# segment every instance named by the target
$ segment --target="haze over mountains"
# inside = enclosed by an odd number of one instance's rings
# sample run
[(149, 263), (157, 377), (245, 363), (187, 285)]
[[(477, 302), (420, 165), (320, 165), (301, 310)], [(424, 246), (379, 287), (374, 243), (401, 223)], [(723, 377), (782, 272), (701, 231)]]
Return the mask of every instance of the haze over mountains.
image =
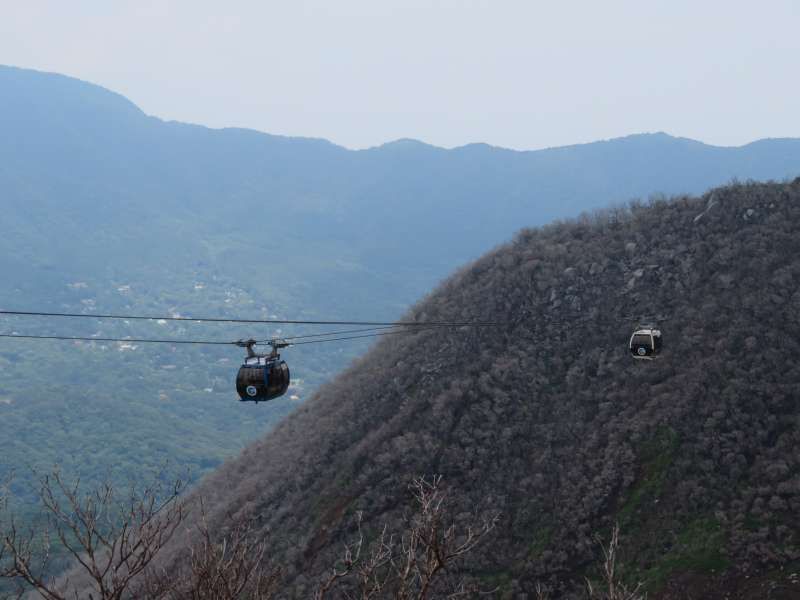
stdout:
[[(85, 260), (91, 268), (103, 255), (114, 259), (110, 269), (141, 268), (148, 257), (193, 266), (218, 239), (235, 245), (215, 260), (243, 261), (247, 248), (291, 262), (293, 278), (282, 286), (310, 285), (313, 293), (349, 303), (351, 297), (329, 282), (361, 283), (364, 276), (387, 278), (395, 285), (413, 279), (399, 290), (406, 305), (453, 267), (484, 252), (519, 229), (653, 193), (697, 193), (733, 178), (762, 180), (788, 178), (797, 172), (800, 140), (764, 140), (739, 148), (719, 148), (662, 134), (649, 134), (590, 144), (530, 152), (517, 152), (475, 144), (447, 151), (408, 139), (363, 151), (350, 151), (321, 140), (276, 137), (247, 130), (214, 130), (148, 117), (124, 98), (95, 86), (60, 76), (4, 67), (0, 71), (3, 179), (9, 231), (19, 236), (38, 234), (57, 245), (35, 255), (59, 256), (61, 262), (83, 258), (69, 270), (80, 274)], [(303, 263), (298, 257), (319, 257), (319, 250), (347, 264)], [(75, 230), (93, 233), (78, 244), (60, 241)], [(22, 244), (4, 255), (6, 260), (19, 260)], [(24, 215), (40, 217), (19, 224)]]
[[(349, 151), (321, 140), (283, 138), (246, 130), (214, 130), (148, 117), (127, 100), (102, 88), (61, 76), (3, 67), (0, 71), (0, 120), (4, 134), (0, 151), (5, 206), (3, 267), (51, 267), (65, 276), (93, 275), (101, 262), (110, 276), (134, 276), (150, 268), (150, 260), (190, 269), (209, 259), (215, 268), (238, 275), (236, 264), (260, 258), (265, 280), (291, 266), (292, 277), (269, 285), (270, 295), (290, 294), (293, 310), (318, 310), (322, 297), (334, 312), (351, 303), (350, 285), (362, 287), (377, 279), (391, 283), (398, 299), (392, 306), (374, 305), (373, 313), (394, 314), (458, 265), (507, 239), (516, 230), (654, 193), (697, 193), (733, 178), (762, 180), (789, 178), (797, 172), (800, 140), (764, 140), (739, 148), (719, 148), (662, 134), (641, 135), (598, 143), (531, 152), (517, 152), (475, 144), (448, 151), (405, 139), (364, 151)], [(25, 243), (37, 238), (49, 241), (45, 247)]]
[[(732, 179), (780, 179), (796, 176), (800, 167), (800, 139), (764, 140), (739, 148), (719, 148), (662, 134), (648, 134), (591, 144), (521, 153), (478, 144), (447, 150), (404, 139), (364, 151), (350, 151), (322, 140), (279, 137), (241, 129), (216, 130), (148, 117), (127, 99), (100, 87), (59, 75), (0, 66), (0, 273), (0, 308), (110, 312), (300, 318), (395, 319), (451, 271), (510, 238), (517, 230), (653, 193), (697, 193)], [(14, 465), (49, 466), (56, 461), (91, 480), (113, 468), (116, 477), (137, 477), (158, 470), (164, 459), (202, 474), (242, 447), (291, 409), (296, 400), (286, 399), (264, 407), (241, 406), (231, 385), (239, 353), (226, 350), (126, 347), (97, 344), (70, 345), (16, 341), (0, 341), (0, 435), (5, 447), (0, 476)], [(247, 328), (39, 321), (2, 318), (4, 332), (193, 337), (227, 340), (291, 332)], [(348, 364), (365, 345), (292, 348), (287, 355), (299, 382), (290, 394), (301, 400)]]

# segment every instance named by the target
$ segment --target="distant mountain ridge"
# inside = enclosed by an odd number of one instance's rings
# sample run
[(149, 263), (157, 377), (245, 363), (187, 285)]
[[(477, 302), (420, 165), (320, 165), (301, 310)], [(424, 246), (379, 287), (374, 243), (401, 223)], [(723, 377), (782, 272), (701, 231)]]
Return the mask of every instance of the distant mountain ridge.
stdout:
[[(52, 109), (52, 94), (59, 94), (58, 101), (66, 111), (90, 113), (95, 117), (101, 116), (105, 113), (119, 119), (126, 113), (131, 117), (151, 119), (163, 124), (187, 125), (213, 131), (242, 131), (281, 140), (319, 143), (348, 152), (370, 152), (381, 149), (406, 148), (428, 148), (447, 152), (447, 149), (413, 138), (399, 138), (362, 150), (350, 150), (322, 138), (280, 135), (239, 127), (209, 128), (205, 126), (174, 121), (166, 121), (154, 116), (147, 115), (132, 101), (120, 94), (94, 83), (57, 73), (39, 71), (6, 65), (0, 65), (0, 78), (4, 91), (2, 95), (5, 110), (15, 106), (31, 113), (48, 106)], [(725, 150), (738, 150), (756, 145), (781, 141), (797, 141), (797, 138), (764, 138), (738, 146), (715, 146), (689, 138), (672, 136), (660, 130), (660, 132), (634, 134), (592, 142), (526, 150), (511, 149), (482, 142), (473, 142), (452, 148), (451, 151), (479, 148), (510, 153), (525, 154), (569, 150), (593, 145), (659, 138), (685, 144)]]

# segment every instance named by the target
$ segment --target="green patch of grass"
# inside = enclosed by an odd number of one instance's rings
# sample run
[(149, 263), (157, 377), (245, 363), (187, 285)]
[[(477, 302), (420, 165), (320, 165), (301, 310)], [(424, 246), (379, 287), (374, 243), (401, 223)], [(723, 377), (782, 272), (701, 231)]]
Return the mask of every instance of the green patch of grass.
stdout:
[(759, 530), (763, 526), (762, 522), (750, 513), (748, 513), (745, 517), (743, 525), (746, 530), (754, 532)]
[(674, 459), (675, 453), (679, 445), (679, 436), (672, 428), (662, 427), (657, 430), (655, 435), (641, 446), (638, 452), (642, 462), (641, 476), (618, 512), (617, 519), (624, 531), (629, 531), (635, 528), (635, 515), (646, 499), (657, 499), (662, 493), (669, 469)]
[(711, 573), (724, 571), (732, 565), (725, 555), (726, 535), (721, 525), (712, 516), (694, 520), (687, 525), (677, 534), (674, 547), (651, 567), (631, 574), (639, 581), (643, 581), (647, 590), (653, 592), (662, 588), (672, 573), (679, 572)]
[(549, 544), (552, 537), (552, 526), (545, 526), (535, 532), (534, 537), (528, 548), (528, 555), (532, 558), (539, 558), (541, 555)]
[(486, 591), (491, 591), (494, 597), (500, 598), (501, 600), (512, 599), (511, 583), (512, 579), (510, 573), (506, 571), (496, 571), (498, 572), (480, 574), (479, 578), (481, 582), (481, 588)]

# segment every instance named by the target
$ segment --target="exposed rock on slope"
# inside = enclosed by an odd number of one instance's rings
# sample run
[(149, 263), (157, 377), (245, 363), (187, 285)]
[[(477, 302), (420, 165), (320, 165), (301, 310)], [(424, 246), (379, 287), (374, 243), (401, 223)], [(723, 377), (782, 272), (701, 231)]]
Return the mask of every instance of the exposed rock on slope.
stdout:
[[(578, 583), (597, 557), (594, 535), (621, 523), (627, 575), (663, 592), (690, 573), (715, 589), (732, 589), (737, 572), (757, 576), (800, 559), (797, 516), (800, 512), (800, 375), (797, 313), (800, 308), (800, 178), (791, 184), (733, 185), (697, 198), (681, 198), (528, 231), (450, 278), (412, 311), (412, 319), (497, 320), (505, 326), (447, 333), (437, 330), (385, 340), (266, 437), (208, 478), (201, 487), (215, 519), (255, 517), (274, 544), (275, 558), (289, 564), (288, 581), (297, 597), (307, 597), (315, 576), (330, 564), (351, 532), (353, 512), (363, 510), (367, 529), (400, 520), (406, 484), (414, 474), (441, 473), (458, 494), (458, 510), (489, 504), (503, 512), (496, 538), (473, 555), (469, 568), (482, 582), (501, 586), (498, 595), (532, 590), (537, 579), (563, 591)], [(625, 349), (632, 327), (646, 314), (659, 321), (665, 334), (665, 352), (658, 362), (634, 362)]]

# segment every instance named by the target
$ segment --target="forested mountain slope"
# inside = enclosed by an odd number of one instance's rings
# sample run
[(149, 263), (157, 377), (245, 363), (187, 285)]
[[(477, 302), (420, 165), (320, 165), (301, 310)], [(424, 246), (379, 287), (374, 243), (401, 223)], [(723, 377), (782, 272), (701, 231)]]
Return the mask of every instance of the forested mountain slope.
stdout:
[[(766, 140), (738, 148), (718, 148), (660, 133), (535, 152), (515, 152), (478, 144), (447, 150), (404, 139), (364, 151), (350, 151), (322, 140), (279, 137), (240, 129), (216, 130), (149, 117), (119, 94), (63, 76), (0, 66), (0, 309), (96, 313), (293, 318), (395, 319), (450, 271), (510, 238), (520, 227), (538, 225), (597, 207), (655, 193), (699, 192), (735, 177), (761, 179), (795, 177), (800, 171), (800, 140)], [(15, 469), (19, 485), (29, 476), (28, 466), (46, 470), (55, 463), (90, 484), (110, 471), (115, 479), (147, 477), (169, 460), (170, 469), (203, 473), (239, 450), (362, 352), (366, 345), (302, 346), (287, 351), (296, 380), (287, 398), (264, 407), (241, 406), (231, 385), (241, 352), (233, 349), (2, 340), (0, 344), (0, 437), (4, 442), (0, 478)], [(42, 320), (1, 317), (0, 332), (225, 340), (309, 333), (301, 329)]]
[[(497, 534), (474, 553), (466, 567), (485, 587), (499, 586), (497, 597), (532, 597), (536, 580), (563, 594), (578, 587), (600, 554), (594, 535), (621, 524), (625, 578), (645, 581), (654, 598), (765, 598), (791, 598), (790, 574), (800, 558), (800, 383), (798, 313), (800, 306), (800, 178), (789, 184), (738, 184), (714, 190), (698, 198), (678, 197), (521, 232), (513, 241), (460, 270), (410, 311), (407, 319), (497, 320), (503, 327), (447, 333), (431, 331), (385, 340), (284, 420), (272, 433), (208, 477), (199, 488), (214, 524), (255, 518), (276, 562), (287, 566), (287, 585), (295, 597), (304, 599), (353, 533), (355, 511), (363, 511), (368, 540), (385, 524), (397, 530), (407, 498), (407, 485), (413, 475), (440, 473), (455, 492), (454, 515), (485, 507), (501, 511)], [(665, 349), (658, 361), (636, 361), (627, 353), (627, 340), (640, 317), (655, 319), (664, 331)]]

